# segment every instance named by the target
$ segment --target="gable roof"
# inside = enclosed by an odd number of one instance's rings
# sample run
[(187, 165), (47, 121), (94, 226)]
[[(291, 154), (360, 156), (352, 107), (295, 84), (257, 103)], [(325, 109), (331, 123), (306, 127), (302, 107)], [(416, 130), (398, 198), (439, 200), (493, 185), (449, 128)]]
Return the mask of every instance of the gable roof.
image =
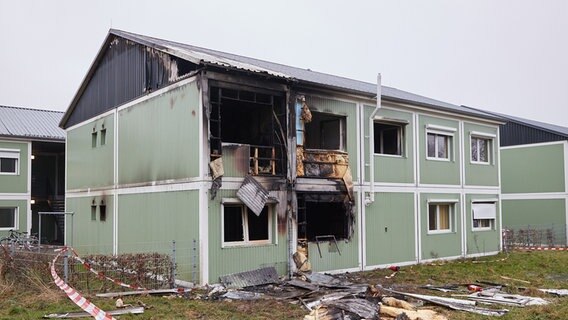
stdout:
[(5, 137), (22, 138), (32, 140), (51, 140), (65, 142), (66, 132), (57, 126), (63, 115), (63, 112), (48, 110), (33, 109), (20, 107), (4, 106), (0, 106), (0, 137)]
[[(60, 124), (63, 128), (73, 109), (82, 89), (86, 84), (104, 53), (105, 44), (114, 36), (120, 37), (161, 51), (199, 65), (206, 65), (266, 75), (307, 85), (312, 85), (361, 95), (371, 98), (376, 97), (377, 88), (375, 84), (300, 68), (219, 51), (137, 34), (115, 29), (110, 29), (106, 39), (73, 101), (64, 116)], [(382, 86), (382, 99), (394, 102), (408, 103), (433, 109), (462, 114), (502, 122), (500, 117), (461, 106), (433, 99), (387, 86)]]
[(464, 107), (483, 112), (500, 117), (504, 119), (508, 122), (513, 122), (540, 130), (546, 131), (552, 133), (568, 138), (568, 127), (561, 126), (528, 119), (500, 113), (492, 111), (488, 111), (471, 107)]

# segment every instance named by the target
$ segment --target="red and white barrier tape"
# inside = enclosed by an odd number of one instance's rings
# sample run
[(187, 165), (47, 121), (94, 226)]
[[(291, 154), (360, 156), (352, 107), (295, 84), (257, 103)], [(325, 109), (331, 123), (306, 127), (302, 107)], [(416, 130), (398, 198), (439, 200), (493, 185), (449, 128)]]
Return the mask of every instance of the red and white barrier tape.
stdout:
[(98, 320), (116, 320), (116, 319), (99, 308), (87, 299), (85, 298), (77, 291), (64, 282), (57, 274), (55, 270), (55, 264), (58, 258), (69, 249), (65, 247), (62, 249), (57, 250), (60, 251), (55, 258), (51, 261), (51, 274), (53, 278), (55, 283), (61, 290), (65, 292), (69, 299), (72, 301), (83, 310)]
[(513, 246), (515, 247), (511, 247), (511, 249), (517, 250), (521, 250), (540, 251), (568, 251), (568, 248), (566, 247), (548, 247), (520, 246)]

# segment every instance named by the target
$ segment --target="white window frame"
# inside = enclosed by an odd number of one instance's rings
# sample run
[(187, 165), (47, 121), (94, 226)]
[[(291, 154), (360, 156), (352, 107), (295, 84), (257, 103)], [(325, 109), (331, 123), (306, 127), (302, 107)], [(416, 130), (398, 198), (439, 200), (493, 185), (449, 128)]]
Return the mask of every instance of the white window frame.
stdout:
[(2, 231), (11, 230), (17, 230), (19, 227), (19, 218), (18, 220), (19, 214), (19, 208), (17, 207), (6, 207), (2, 206), (1, 209), (13, 209), (14, 219), (14, 226), (12, 227), (0, 227), (1, 232)]
[[(401, 158), (405, 157), (406, 153), (406, 149), (405, 136), (406, 126), (408, 125), (408, 121), (400, 120), (394, 120), (396, 119), (391, 120), (384, 118), (375, 118), (373, 125), (378, 124), (384, 124), (398, 127), (397, 134), (397, 141), (400, 154), (386, 154), (381, 151), (377, 152), (374, 148), (374, 146), (372, 146), (374, 154), (380, 156)], [(384, 147), (384, 137), (381, 133), (378, 137), (381, 141), (380, 145)], [(374, 134), (377, 134), (375, 130), (373, 130)], [(377, 139), (376, 135), (373, 139)]]
[[(427, 160), (442, 161), (451, 161), (455, 158), (454, 153), (455, 148), (454, 145), (454, 135), (457, 130), (456, 128), (428, 124), (426, 125), (425, 144), (425, 154)], [(434, 157), (429, 156), (428, 147), (429, 149), (428, 141), (428, 137), (429, 133), (435, 135), (435, 137), (439, 136), (443, 136), (446, 138), (447, 146), (447, 158), (442, 158), (438, 157), (438, 145), (436, 141), (435, 148)]]
[(16, 161), (15, 172), (1, 172), (0, 170), (0, 175), (19, 175), (20, 173), (20, 150), (16, 149), (0, 149), (0, 158), (16, 159)]
[[(489, 200), (476, 200), (472, 201), (471, 212), (472, 231), (494, 231), (495, 229), (496, 222), (497, 216), (497, 200), (493, 200), (491, 199)], [(474, 206), (477, 204), (492, 204), (494, 207), (495, 217), (493, 218), (481, 219), (475, 219)], [(475, 227), (475, 220), (489, 220), (489, 227)]]
[[(274, 203), (266, 203), (268, 218), (268, 240), (249, 240), (248, 219), (248, 210), (251, 210), (243, 203), (237, 199), (229, 198), (231, 199), (223, 199), (221, 203), (221, 232), (222, 248), (243, 247), (273, 245), (273, 233), (274, 225), (273, 221), (274, 209)], [(224, 235), (224, 229), (225, 205), (231, 205), (233, 206), (238, 205), (243, 207), (242, 213), (242, 217), (244, 241), (237, 241), (225, 242)]]
[[(433, 200), (427, 202), (427, 213), (426, 220), (427, 234), (447, 234), (455, 232), (455, 204), (459, 201), (451, 199), (452, 200)], [(449, 229), (439, 229), (440, 214), (439, 209), (439, 205), (448, 205), (449, 209)], [(430, 230), (430, 206), (432, 205), (436, 206), (436, 222), (437, 230)]]
[[(493, 162), (493, 149), (494, 141), (497, 135), (487, 133), (471, 131), (470, 134), (470, 163), (472, 164), (491, 165)], [(473, 160), (473, 139), (486, 140), (487, 142), (487, 161), (480, 161), (479, 152), (479, 144), (477, 147), (478, 152), (477, 157), (478, 160)]]

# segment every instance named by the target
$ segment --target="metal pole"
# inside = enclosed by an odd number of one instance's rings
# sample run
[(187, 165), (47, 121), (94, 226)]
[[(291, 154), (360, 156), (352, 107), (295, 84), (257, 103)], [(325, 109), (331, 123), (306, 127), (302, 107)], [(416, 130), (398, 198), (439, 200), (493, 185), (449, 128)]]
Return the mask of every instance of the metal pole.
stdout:
[(41, 244), (42, 232), (41, 233), (42, 227), (42, 214), (38, 213), (39, 218), (38, 225), (38, 230), (39, 228), (38, 235), (38, 246), (42, 245)]
[(171, 271), (171, 278), (172, 276), (171, 282), (171, 286), (175, 288), (176, 284), (175, 285), (176, 273), (176, 241), (174, 240), (172, 240), (172, 263), (173, 263)]
[(65, 283), (68, 283), (68, 261), (69, 251), (67, 251), (65, 252), (64, 261), (64, 279)]

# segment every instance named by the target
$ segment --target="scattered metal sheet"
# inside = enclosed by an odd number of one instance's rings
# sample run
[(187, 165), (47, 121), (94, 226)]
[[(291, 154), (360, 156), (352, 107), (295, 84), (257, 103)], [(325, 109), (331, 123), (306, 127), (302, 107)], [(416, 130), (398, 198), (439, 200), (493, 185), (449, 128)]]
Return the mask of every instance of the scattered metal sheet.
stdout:
[(378, 313), (379, 309), (378, 304), (372, 302), (364, 299), (352, 298), (354, 299), (344, 299), (327, 302), (323, 305), (333, 307), (355, 314), (360, 317), (364, 319), (378, 319)]
[[(78, 318), (82, 318), (91, 317), (90, 313), (84, 312), (71, 312), (67, 313), (63, 313), (53, 314), (44, 315), (43, 318), (58, 318), (63, 319)], [(144, 313), (144, 307), (134, 307), (121, 309), (116, 310), (106, 311), (106, 314), (114, 316), (117, 315), (136, 314), (140, 314)]]
[(269, 197), (269, 191), (264, 188), (261, 184), (250, 175), (247, 175), (244, 180), (241, 186), (238, 190), (236, 194), (239, 199), (258, 216), (259, 216), (263, 209)]
[[(354, 284), (348, 281), (343, 280), (332, 276), (316, 272), (308, 273), (302, 274), (312, 283), (321, 286), (331, 288), (350, 288), (354, 286)], [(366, 286), (365, 289), (366, 291)]]
[(251, 286), (255, 286), (265, 284), (275, 283), (279, 282), (279, 278), (276, 269), (273, 267), (266, 267), (259, 269), (238, 273), (222, 276), (220, 278), (220, 282), (228, 288), (242, 288)]
[(539, 289), (539, 291), (560, 296), (567, 296), (568, 294), (568, 289)]
[(477, 292), (467, 296), (469, 299), (480, 302), (501, 304), (506, 305), (523, 307), (527, 306), (536, 305), (545, 305), (549, 303), (549, 302), (541, 298), (511, 294), (509, 294), (495, 290), (483, 290), (485, 291)]
[(306, 303), (307, 308), (309, 309), (313, 309), (318, 306), (327, 303), (331, 301), (338, 300), (346, 297), (350, 295), (352, 295), (352, 293), (346, 292), (332, 292), (334, 293), (327, 294), (321, 297), (316, 300)]
[(459, 288), (457, 287), (459, 286), (455, 285), (435, 286), (430, 284), (426, 285), (421, 287), (421, 288), (438, 291), (444, 292), (444, 293), (456, 291)]
[(311, 291), (318, 291), (319, 289), (320, 288), (316, 285), (299, 279), (292, 279), (286, 282), (287, 284), (292, 286), (297, 287)]
[(449, 308), (455, 310), (465, 311), (474, 313), (479, 314), (491, 316), (502, 316), (510, 310), (504, 309), (492, 309), (476, 307), (474, 302), (466, 300), (440, 297), (401, 292), (384, 288), (381, 288), (388, 292), (417, 299), (438, 305), (444, 306)]
[(241, 291), (230, 291), (221, 296), (224, 298), (234, 300), (255, 300), (259, 299), (263, 296), (262, 294), (257, 292)]
[(113, 298), (117, 297), (134, 295), (157, 294), (181, 294), (186, 293), (191, 291), (191, 289), (179, 288), (175, 288), (177, 289), (166, 289), (148, 290), (132, 291), (120, 292), (95, 294), (98, 297)]

